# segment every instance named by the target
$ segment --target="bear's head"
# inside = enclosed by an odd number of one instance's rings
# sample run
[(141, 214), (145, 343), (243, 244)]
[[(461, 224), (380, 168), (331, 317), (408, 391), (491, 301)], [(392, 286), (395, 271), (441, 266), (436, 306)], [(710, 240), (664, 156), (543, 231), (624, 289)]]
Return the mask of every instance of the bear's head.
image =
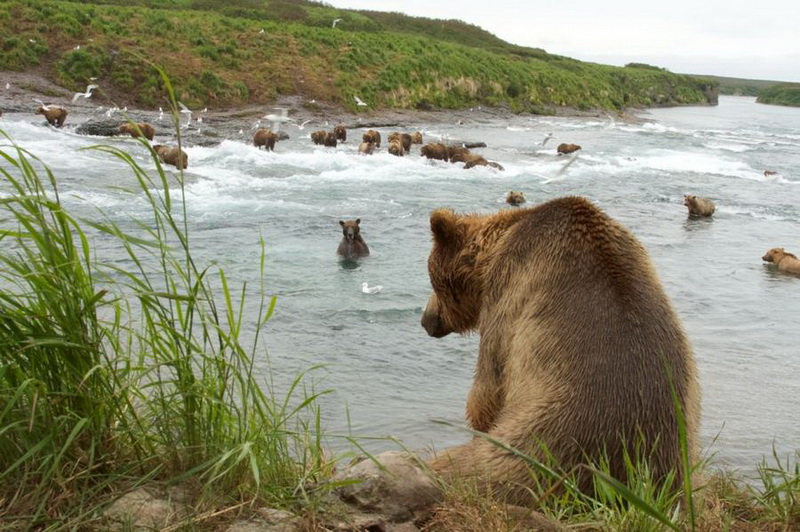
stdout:
[(691, 195), (688, 194), (684, 195), (684, 204), (685, 206), (689, 206), (694, 203), (695, 203), (697, 199), (695, 195)]
[(786, 254), (785, 249), (783, 248), (771, 248), (761, 259), (766, 262), (774, 262)]
[(464, 333), (477, 328), (482, 298), (482, 280), (475, 263), (479, 247), (475, 236), (480, 225), (481, 218), (459, 216), (449, 209), (440, 209), (432, 212), (430, 220), (433, 237), (433, 245), (428, 261), (429, 276), (433, 290), (420, 322), (429, 335), (438, 338), (453, 332)]
[(360, 233), (360, 218), (356, 218), (358, 219), (345, 221), (340, 220), (339, 222), (342, 228), (344, 238), (350, 241), (356, 240)]

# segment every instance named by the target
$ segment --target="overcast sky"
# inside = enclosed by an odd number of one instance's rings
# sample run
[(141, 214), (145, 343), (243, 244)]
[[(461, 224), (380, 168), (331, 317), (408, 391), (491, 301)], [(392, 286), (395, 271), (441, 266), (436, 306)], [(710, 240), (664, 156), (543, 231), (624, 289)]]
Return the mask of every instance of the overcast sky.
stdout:
[(544, 49), (548, 52), (587, 61), (616, 65), (639, 62), (665, 67), (672, 72), (800, 82), (800, 0), (769, 0), (761, 2), (734, 0), (613, 1), (577, 0), (544, 2), (533, 0), (326, 0), (327, 4), (339, 8), (364, 9), (401, 12), (409, 15), (445, 19), (458, 19), (481, 27), (511, 43)]

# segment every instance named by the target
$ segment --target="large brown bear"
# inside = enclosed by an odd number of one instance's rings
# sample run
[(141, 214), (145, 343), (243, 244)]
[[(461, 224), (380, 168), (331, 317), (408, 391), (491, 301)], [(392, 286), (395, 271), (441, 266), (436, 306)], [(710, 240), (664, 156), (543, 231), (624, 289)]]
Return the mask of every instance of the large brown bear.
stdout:
[(715, 205), (713, 201), (693, 195), (686, 194), (684, 197), (684, 204), (688, 209), (688, 215), (691, 217), (711, 217), (715, 211)]
[(377, 148), (379, 148), (381, 143), (381, 136), (379, 132), (371, 129), (367, 131), (362, 135), (362, 142), (370, 142), (374, 143)]
[(182, 169), (186, 169), (188, 166), (188, 155), (182, 150), (177, 147), (172, 147), (164, 145), (154, 145), (153, 149), (164, 163), (173, 165), (177, 168)]
[(429, 159), (448, 161), (448, 150), (447, 146), (441, 143), (429, 143), (420, 147), (420, 155), (425, 157)]
[(335, 126), (333, 131), (337, 140), (341, 142), (346, 142), (347, 136), (346, 128), (341, 124)]
[(139, 123), (135, 124), (129, 123), (125, 123), (119, 126), (120, 133), (127, 134), (134, 138), (141, 136), (140, 133), (146, 138), (151, 141), (154, 139), (155, 130), (151, 124), (145, 123)]
[(557, 154), (569, 154), (582, 149), (580, 145), (565, 143), (560, 143), (557, 148)]
[(35, 114), (40, 115), (44, 115), (46, 119), (51, 126), (60, 127), (63, 125), (68, 113), (67, 109), (57, 106), (50, 105), (52, 106), (41, 106), (36, 110)]
[[(471, 427), (544, 462), (544, 445), (564, 472), (607, 455), (609, 471), (615, 478), (626, 480), (625, 453), (647, 460), (656, 481), (675, 470), (678, 486), (682, 478), (679, 427), (673, 392), (683, 413), (691, 457), (699, 421), (699, 394), (694, 357), (686, 336), (645, 250), (632, 234), (583, 197), (567, 197), (550, 201), (534, 208), (507, 210), (488, 215), (459, 215), (448, 209), (435, 210), (429, 217), (434, 240), (428, 266), (433, 292), (420, 321), (430, 336), (440, 338), (452, 332), (480, 331), (480, 346), (473, 385), (467, 401), (466, 416)], [(477, 436), (469, 442), (449, 449), (430, 463), (446, 479), (462, 475), (473, 476), (499, 496), (516, 503), (527, 503), (533, 474), (523, 459)], [(591, 475), (583, 468), (577, 467), (578, 485), (583, 491), (592, 489)]]
[(255, 133), (253, 139), (254, 146), (258, 148), (264, 147), (265, 150), (274, 151), (275, 144), (278, 140), (278, 135), (269, 129), (263, 128), (259, 128)]
[(356, 218), (358, 219), (345, 221), (340, 220), (339, 223), (342, 227), (343, 237), (337, 250), (337, 254), (347, 260), (353, 260), (370, 254), (369, 248), (363, 239), (360, 232), (360, 218)]
[(410, 135), (412, 139), (412, 144), (422, 144), (423, 142), (423, 137), (422, 132), (418, 131)]
[(784, 248), (771, 248), (762, 258), (762, 260), (767, 262), (774, 263), (780, 271), (800, 275), (800, 261), (797, 256), (784, 250)]
[(317, 130), (319, 131), (312, 132), (310, 136), (313, 143), (317, 145), (324, 145), (326, 136), (327, 136), (327, 132), (323, 130)]

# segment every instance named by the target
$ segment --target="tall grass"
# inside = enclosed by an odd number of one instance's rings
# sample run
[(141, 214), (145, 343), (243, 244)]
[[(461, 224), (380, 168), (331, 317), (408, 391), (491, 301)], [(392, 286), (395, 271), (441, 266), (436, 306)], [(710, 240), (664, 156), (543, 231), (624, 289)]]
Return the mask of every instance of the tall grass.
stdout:
[[(129, 192), (149, 202), (150, 219), (131, 220), (127, 230), (102, 213), (90, 220), (76, 219), (61, 202), (57, 177), (37, 158), (0, 131), (6, 141), (0, 148), (3, 196), (0, 205), (0, 518), (22, 528), (61, 529), (96, 519), (100, 504), (133, 485), (153, 480), (190, 483), (202, 487), (197, 496), (225, 494), (230, 503), (253, 499), (284, 507), (303, 500), (304, 488), (329, 472), (322, 446), (317, 396), (302, 373), (282, 392), (258, 378), (253, 365), (267, 354), (260, 340), (277, 303), (266, 295), (264, 241), (261, 245), (261, 273), (255, 297), (245, 283), (235, 289), (223, 270), (198, 263), (193, 256), (181, 174), (176, 188), (151, 149), (154, 170), (142, 167), (126, 152), (106, 145), (94, 148), (128, 163), (133, 179)], [(105, 261), (94, 240), (112, 241), (128, 256), (125, 267)], [(245, 314), (245, 299), (258, 297), (257, 314)]]

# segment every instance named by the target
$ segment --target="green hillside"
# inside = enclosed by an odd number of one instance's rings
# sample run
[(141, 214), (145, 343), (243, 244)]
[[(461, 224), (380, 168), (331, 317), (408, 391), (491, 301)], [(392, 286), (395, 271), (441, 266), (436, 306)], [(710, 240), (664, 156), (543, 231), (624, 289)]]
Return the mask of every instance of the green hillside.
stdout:
[(800, 84), (795, 84), (788, 83), (775, 85), (760, 91), (756, 101), (759, 103), (788, 106), (800, 107)]
[[(461, 108), (476, 105), (506, 105), (517, 111), (548, 112), (555, 106), (617, 110), (627, 107), (716, 103), (717, 81), (646, 68), (616, 67), (587, 63), (507, 43), (474, 25), (452, 20), (435, 20), (390, 13), (344, 10), (305, 0), (102, 0), (87, 2), (58, 0), (0, 0), (0, 70), (36, 70), (53, 81), (76, 91), (84, 88), (91, 77), (119, 105), (155, 106), (163, 102), (164, 87), (152, 64), (160, 65), (168, 72), (180, 100), (188, 105), (216, 107), (268, 103), (280, 95), (292, 94), (343, 105), (356, 111), (354, 94), (374, 108), (403, 108), (426, 107)], [(331, 21), (341, 19), (334, 28)]]
[(725, 95), (748, 96), (758, 96), (761, 90), (771, 87), (779, 83), (778, 81), (760, 80), (746, 79), (727, 77), (709, 75), (705, 75), (704, 78), (710, 79), (719, 82), (719, 93)]

